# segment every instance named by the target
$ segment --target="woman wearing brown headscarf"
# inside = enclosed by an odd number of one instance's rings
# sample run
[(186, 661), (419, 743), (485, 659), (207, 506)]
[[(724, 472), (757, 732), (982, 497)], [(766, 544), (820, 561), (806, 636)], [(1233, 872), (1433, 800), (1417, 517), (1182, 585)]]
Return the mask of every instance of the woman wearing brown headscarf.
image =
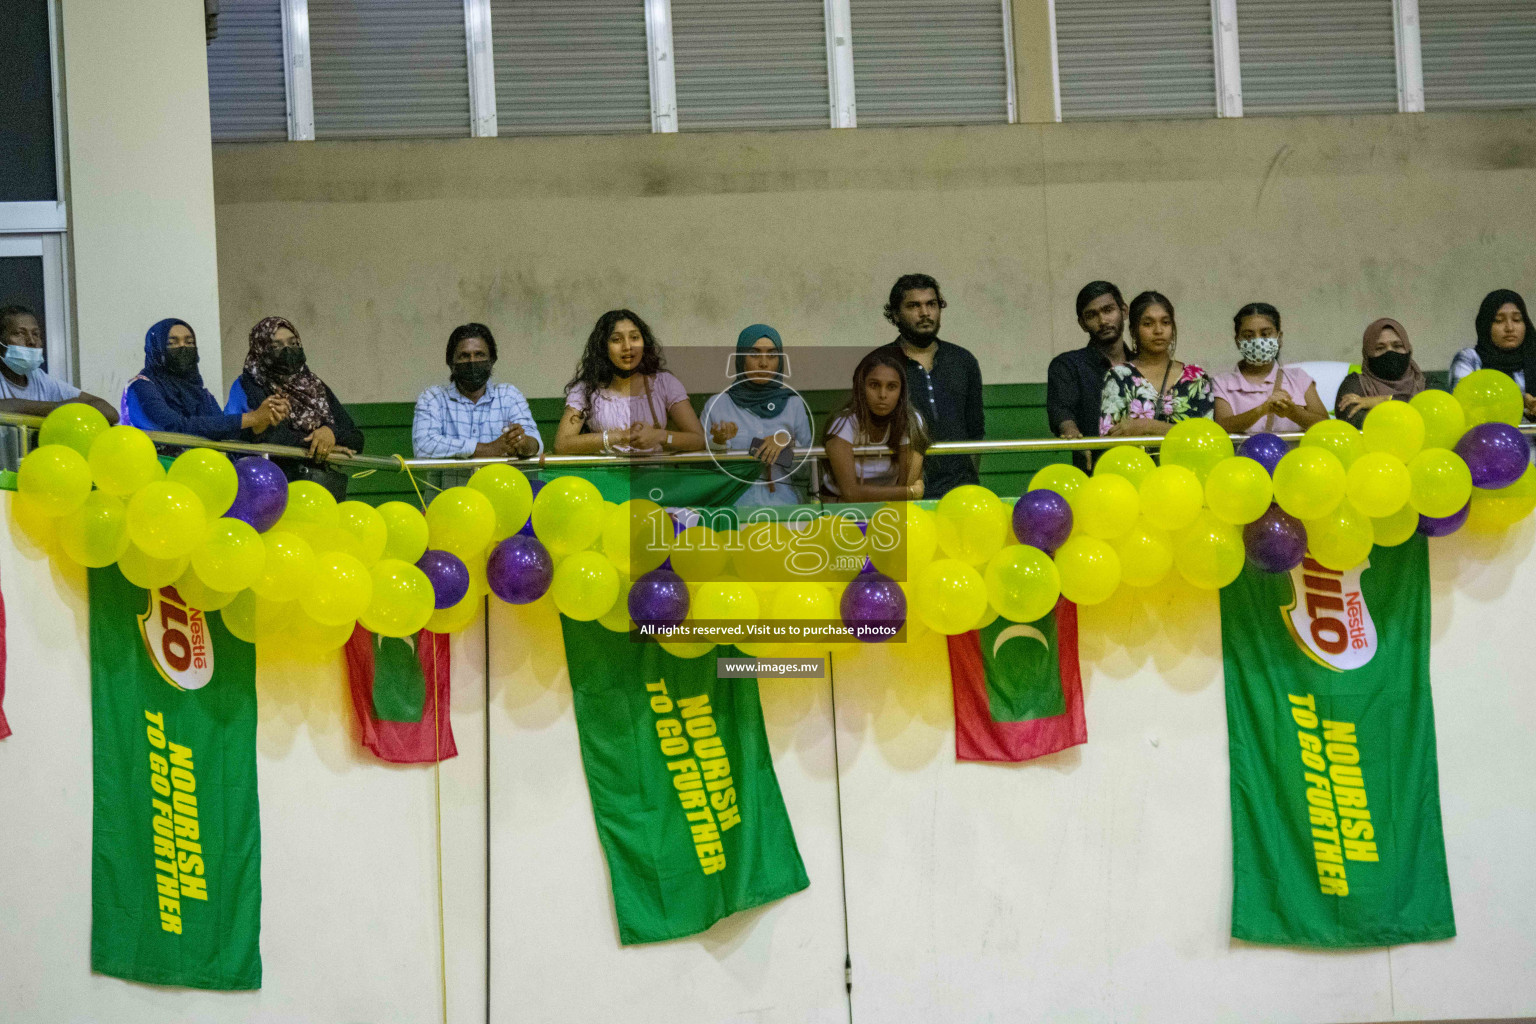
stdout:
[(1412, 358), (1412, 346), (1406, 331), (1398, 321), (1390, 318), (1382, 318), (1372, 322), (1365, 330), (1363, 337), (1361, 371), (1347, 375), (1339, 387), (1335, 405), (1336, 416), (1357, 427), (1362, 425), (1368, 412), (1382, 402), (1394, 399), (1406, 401), (1426, 389), (1425, 376)]

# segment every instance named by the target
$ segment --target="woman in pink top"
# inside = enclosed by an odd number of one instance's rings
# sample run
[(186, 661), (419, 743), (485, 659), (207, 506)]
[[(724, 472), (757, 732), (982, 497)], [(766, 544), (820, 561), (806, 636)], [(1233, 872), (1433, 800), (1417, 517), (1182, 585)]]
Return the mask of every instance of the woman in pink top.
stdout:
[(1281, 366), (1278, 359), (1283, 336), (1279, 311), (1269, 303), (1251, 303), (1241, 308), (1234, 318), (1235, 341), (1241, 358), (1235, 370), (1214, 376), (1215, 422), (1231, 433), (1303, 431), (1315, 423), (1328, 418), (1328, 413), (1317, 392), (1315, 381), (1301, 368)]
[(704, 447), (704, 432), (681, 381), (665, 370), (663, 354), (648, 325), (634, 312), (622, 308), (604, 313), (590, 334), (576, 373), (566, 387), (566, 403), (553, 446), (559, 454), (651, 454), (666, 451), (693, 451)]

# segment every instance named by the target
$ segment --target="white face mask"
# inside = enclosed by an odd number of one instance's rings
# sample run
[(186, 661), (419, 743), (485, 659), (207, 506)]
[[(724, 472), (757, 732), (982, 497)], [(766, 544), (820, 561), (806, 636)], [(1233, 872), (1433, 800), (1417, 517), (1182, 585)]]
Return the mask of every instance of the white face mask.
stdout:
[(16, 374), (25, 376), (40, 368), (45, 358), (44, 350), (36, 347), (12, 344), (7, 346), (3, 359), (4, 364)]
[(1252, 365), (1259, 365), (1272, 362), (1277, 358), (1280, 348), (1280, 340), (1278, 336), (1239, 339), (1237, 343), (1242, 359)]

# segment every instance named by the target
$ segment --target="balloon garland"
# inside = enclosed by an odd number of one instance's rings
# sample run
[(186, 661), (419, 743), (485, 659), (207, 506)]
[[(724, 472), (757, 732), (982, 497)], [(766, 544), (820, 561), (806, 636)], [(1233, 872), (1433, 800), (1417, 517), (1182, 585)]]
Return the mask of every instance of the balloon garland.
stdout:
[[(1399, 545), (1412, 536), (1504, 530), (1536, 509), (1530, 442), (1517, 430), (1524, 404), (1511, 378), (1487, 369), (1462, 379), (1453, 393), (1433, 392), (1373, 406), (1360, 431), (1340, 420), (1319, 421), (1294, 448), (1273, 434), (1253, 434), (1239, 447), (1209, 419), (1175, 424), (1161, 444), (1160, 463), (1130, 444), (1104, 451), (1091, 477), (1067, 463), (1042, 468), (1011, 508), (985, 487), (957, 486), (929, 509), (913, 503), (887, 503), (865, 525), (833, 513), (805, 523), (757, 522), (722, 530), (692, 516), (677, 520), (651, 500), (606, 503), (590, 480), (568, 475), (541, 484), (508, 464), (483, 467), (465, 485), (443, 489), (422, 512), (404, 503), (338, 502), (318, 483), (286, 480), (275, 464), (256, 456), (232, 460), (210, 449), (186, 450), (164, 469), (149, 436), (80, 404), (61, 406), (44, 419), (37, 448), (20, 463), (15, 516), (23, 528), (87, 568), (117, 564), (127, 579), (147, 589), (174, 585), (189, 606), (221, 614), (231, 633), (314, 655), (341, 647), (357, 623), (387, 637), (462, 630), (473, 621), (486, 594), (518, 606), (548, 600), (564, 615), (615, 629), (679, 627), (689, 620), (839, 620), (862, 642), (886, 641), (898, 630), (959, 634), (995, 620), (1035, 621), (1064, 597), (1081, 605), (1104, 602), (1121, 586), (1152, 588), (1175, 571), (1196, 587), (1216, 590), (1234, 581), (1246, 562), (1265, 572), (1289, 572), (1308, 558), (1344, 572), (1365, 560), (1373, 545)], [(798, 654), (826, 648), (824, 640), (738, 644), (750, 654)], [(703, 655), (715, 645), (667, 638), (665, 648), (684, 657)]]

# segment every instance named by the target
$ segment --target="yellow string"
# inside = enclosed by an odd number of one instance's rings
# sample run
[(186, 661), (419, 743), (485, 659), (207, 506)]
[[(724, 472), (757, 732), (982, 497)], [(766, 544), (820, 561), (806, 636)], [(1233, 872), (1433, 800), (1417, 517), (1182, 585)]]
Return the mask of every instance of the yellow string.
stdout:
[(397, 453), (393, 456), (411, 484), (421, 506), (424, 512), (426, 507), (419, 484), (423, 484), (440, 492), (444, 489), (427, 480), (418, 481), (405, 461), (404, 457)]

